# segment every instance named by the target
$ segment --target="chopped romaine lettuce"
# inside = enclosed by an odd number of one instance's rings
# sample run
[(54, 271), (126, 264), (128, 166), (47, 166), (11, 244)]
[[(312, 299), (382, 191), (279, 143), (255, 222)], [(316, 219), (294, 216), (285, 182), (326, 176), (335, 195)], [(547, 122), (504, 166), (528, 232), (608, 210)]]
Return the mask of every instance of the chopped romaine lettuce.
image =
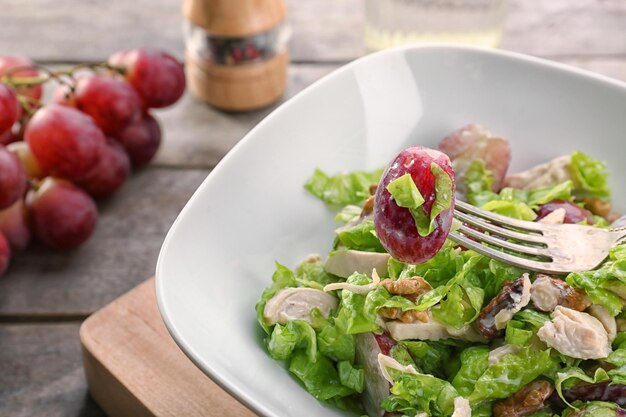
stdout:
[(571, 154), (570, 172), (575, 183), (575, 195), (580, 198), (587, 197), (605, 199), (609, 199), (611, 194), (607, 179), (608, 175), (606, 170), (606, 166), (603, 162), (596, 160), (581, 152), (576, 151)]
[(345, 397), (356, 393), (356, 390), (343, 384), (333, 361), (318, 352), (315, 361), (311, 361), (306, 352), (300, 351), (295, 351), (291, 359), (289, 366), (289, 370), (302, 381), (306, 388), (313, 396), (319, 400), (328, 400), (335, 397)]
[(553, 367), (555, 359), (550, 354), (550, 350), (538, 351), (534, 351), (529, 345), (514, 353), (505, 354), (498, 362), (488, 367), (486, 371), (479, 377), (469, 398), (470, 402), (477, 404), (486, 400), (499, 399), (506, 398), (516, 392), (522, 387)]
[(425, 201), (418, 189), (410, 174), (406, 174), (395, 179), (388, 184), (386, 188), (389, 192), (398, 206), (410, 209), (418, 209)]
[(424, 373), (429, 374), (442, 379), (446, 377), (445, 372), (452, 355), (452, 347), (441, 342), (429, 341), (403, 341), (402, 343), (407, 349), (416, 366)]
[(580, 401), (576, 401), (571, 405), (575, 408), (564, 410), (562, 417), (618, 417), (617, 411), (622, 409), (617, 405), (618, 404), (600, 401), (593, 401), (585, 403)]
[(394, 412), (399, 412), (405, 415), (414, 416), (419, 412), (425, 412), (429, 415), (434, 416), (450, 416), (454, 410), (454, 399), (459, 396), (458, 392), (449, 382), (430, 375), (405, 373), (392, 369), (388, 369), (394, 381), (391, 388), (392, 395), (383, 401), (382, 408), (387, 411)]
[(609, 259), (598, 269), (592, 271), (571, 273), (567, 276), (566, 281), (569, 285), (585, 290), (585, 291), (593, 303), (602, 305), (614, 316), (622, 312), (623, 304), (622, 300), (615, 291), (626, 293), (626, 245), (619, 245), (609, 250)]
[(305, 183), (304, 188), (327, 204), (336, 205), (359, 204), (369, 197), (370, 193), (369, 190), (371, 185), (379, 182), (383, 172), (383, 168), (372, 172), (357, 171), (350, 173), (343, 173), (333, 176), (329, 176), (317, 168), (312, 177)]
[(563, 390), (567, 389), (579, 381), (583, 381), (589, 383), (597, 383), (609, 380), (610, 379), (606, 371), (601, 368), (596, 369), (595, 374), (592, 376), (587, 375), (583, 370), (577, 367), (569, 367), (559, 371), (556, 375), (555, 382), (556, 391), (560, 397), (568, 406), (573, 407), (565, 398), (563, 394)]
[(488, 346), (477, 346), (473, 347), (470, 347), (462, 351), (460, 356), (461, 366), (459, 370), (452, 381), (452, 385), (456, 388), (460, 395), (467, 397), (473, 392), (477, 381), (485, 372), (489, 366), (488, 358), (490, 350)]
[(371, 220), (366, 220), (357, 225), (340, 231), (337, 235), (337, 241), (346, 248), (356, 250), (374, 252), (386, 252), (375, 233), (374, 222)]

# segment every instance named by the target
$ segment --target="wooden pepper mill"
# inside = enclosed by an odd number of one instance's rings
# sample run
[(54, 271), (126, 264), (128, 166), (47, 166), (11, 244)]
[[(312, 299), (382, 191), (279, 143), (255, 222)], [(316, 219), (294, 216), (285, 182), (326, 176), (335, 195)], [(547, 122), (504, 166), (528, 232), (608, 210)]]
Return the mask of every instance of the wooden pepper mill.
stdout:
[(187, 21), (185, 25), (185, 50), (186, 72), (189, 89), (195, 96), (213, 106), (227, 111), (249, 111), (267, 106), (278, 100), (284, 93), (287, 78), (288, 54), (286, 46), (290, 31), (285, 21), (286, 9), (284, 0), (183, 0), (183, 14)]

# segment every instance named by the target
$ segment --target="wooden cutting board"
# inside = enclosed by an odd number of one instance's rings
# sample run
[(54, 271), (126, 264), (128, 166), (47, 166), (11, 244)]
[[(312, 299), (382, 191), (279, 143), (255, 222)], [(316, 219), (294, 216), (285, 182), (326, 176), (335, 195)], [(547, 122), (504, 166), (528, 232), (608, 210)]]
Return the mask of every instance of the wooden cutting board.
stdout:
[(110, 417), (123, 416), (141, 417), (148, 416), (166, 417), (209, 416), (253, 417), (255, 415), (220, 388), (196, 367), (177, 346), (166, 329), (157, 308), (153, 277), (89, 317), (81, 326), (80, 334), (85, 372), (91, 395), (94, 399)]

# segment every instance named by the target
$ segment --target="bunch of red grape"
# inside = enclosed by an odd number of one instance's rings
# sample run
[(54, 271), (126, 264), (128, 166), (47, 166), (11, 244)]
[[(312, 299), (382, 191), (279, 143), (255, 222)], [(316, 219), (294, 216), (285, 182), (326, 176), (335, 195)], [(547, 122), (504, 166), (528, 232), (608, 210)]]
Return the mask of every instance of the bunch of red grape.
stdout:
[[(157, 120), (150, 114), (149, 109), (166, 107), (176, 102), (184, 93), (185, 81), (182, 65), (173, 57), (160, 51), (148, 49), (136, 49), (119, 52), (111, 56), (106, 63), (79, 66), (66, 70), (51, 71), (34, 65), (29, 59), (15, 56), (0, 56), (0, 275), (7, 269), (12, 252), (24, 251), (32, 236), (53, 248), (73, 249), (85, 242), (93, 233), (97, 219), (97, 208), (93, 198), (106, 198), (120, 188), (130, 175), (131, 169), (147, 164), (154, 156), (161, 142), (161, 131)], [(58, 82), (50, 104), (42, 104), (42, 83)]]

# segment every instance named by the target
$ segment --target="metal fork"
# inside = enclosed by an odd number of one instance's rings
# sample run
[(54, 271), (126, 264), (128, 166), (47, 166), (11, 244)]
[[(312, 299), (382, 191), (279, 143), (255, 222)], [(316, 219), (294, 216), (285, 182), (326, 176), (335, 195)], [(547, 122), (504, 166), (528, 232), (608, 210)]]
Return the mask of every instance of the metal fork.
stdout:
[(483, 210), (462, 201), (455, 202), (454, 217), (461, 222), (461, 226), (449, 234), (449, 238), (460, 245), (486, 256), (521, 268), (549, 274), (553, 273), (560, 274), (594, 269), (607, 257), (609, 249), (626, 239), (626, 227), (605, 229), (573, 224), (546, 224), (519, 220)]

